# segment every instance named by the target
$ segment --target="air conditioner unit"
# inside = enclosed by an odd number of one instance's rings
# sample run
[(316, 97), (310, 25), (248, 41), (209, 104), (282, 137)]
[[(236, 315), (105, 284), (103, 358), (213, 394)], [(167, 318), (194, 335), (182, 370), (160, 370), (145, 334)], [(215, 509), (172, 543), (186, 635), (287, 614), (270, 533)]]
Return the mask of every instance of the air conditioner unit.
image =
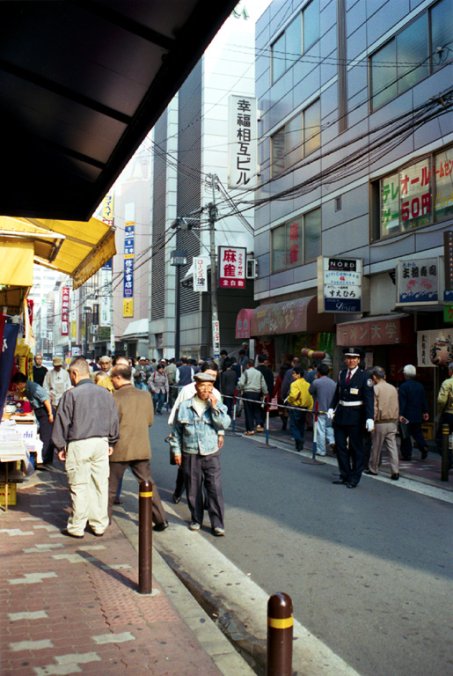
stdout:
[(256, 279), (258, 276), (258, 261), (252, 256), (247, 256), (246, 277), (248, 279)]

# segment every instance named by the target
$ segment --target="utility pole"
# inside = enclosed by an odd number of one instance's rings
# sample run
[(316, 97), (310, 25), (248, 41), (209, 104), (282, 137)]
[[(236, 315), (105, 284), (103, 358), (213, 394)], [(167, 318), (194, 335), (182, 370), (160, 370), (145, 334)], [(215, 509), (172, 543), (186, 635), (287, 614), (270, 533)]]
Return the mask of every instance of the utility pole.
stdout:
[(220, 326), (218, 316), (217, 291), (216, 247), (215, 236), (215, 224), (217, 219), (218, 211), (215, 201), (216, 175), (210, 175), (212, 183), (212, 202), (208, 204), (209, 220), (210, 246), (210, 262), (211, 272), (210, 276), (211, 284), (211, 314), (212, 336), (212, 352), (214, 359), (220, 358)]

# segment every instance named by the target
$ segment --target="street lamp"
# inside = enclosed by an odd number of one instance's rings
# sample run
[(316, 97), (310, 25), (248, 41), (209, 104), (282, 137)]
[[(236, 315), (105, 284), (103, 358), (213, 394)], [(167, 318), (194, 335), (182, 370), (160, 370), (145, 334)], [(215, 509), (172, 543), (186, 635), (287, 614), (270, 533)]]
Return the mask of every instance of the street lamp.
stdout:
[(187, 254), (185, 251), (177, 250), (173, 250), (170, 255), (170, 264), (176, 268), (175, 293), (175, 335), (174, 339), (175, 359), (180, 358), (180, 282), (180, 271), (181, 267), (187, 264)]

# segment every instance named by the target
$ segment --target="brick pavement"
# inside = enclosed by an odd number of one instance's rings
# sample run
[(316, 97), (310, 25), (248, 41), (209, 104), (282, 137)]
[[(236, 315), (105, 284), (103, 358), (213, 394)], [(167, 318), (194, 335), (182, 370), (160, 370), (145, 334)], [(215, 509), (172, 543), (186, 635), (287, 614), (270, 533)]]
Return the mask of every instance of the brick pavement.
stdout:
[[(0, 513), (0, 556), (2, 561), (0, 583), (0, 673), (4, 676), (11, 674), (29, 675), (90, 673), (121, 674), (128, 671), (135, 674), (221, 674), (212, 657), (208, 655), (170, 601), (165, 592), (153, 579), (153, 595), (140, 595), (135, 590), (138, 577), (136, 552), (114, 522), (102, 539), (86, 533), (84, 539), (78, 540), (63, 536), (59, 530), (65, 526), (69, 508), (67, 491), (63, 472), (37, 472), (29, 482), (23, 484), (18, 493), (18, 505)], [(154, 537), (166, 537), (164, 532)]]

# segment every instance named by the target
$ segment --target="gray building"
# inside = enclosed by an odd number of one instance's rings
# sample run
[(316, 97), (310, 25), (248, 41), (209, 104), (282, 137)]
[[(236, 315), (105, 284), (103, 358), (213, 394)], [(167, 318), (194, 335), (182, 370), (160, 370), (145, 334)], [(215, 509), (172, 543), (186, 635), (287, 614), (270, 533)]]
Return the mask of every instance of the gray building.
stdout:
[[(404, 363), (415, 363), (432, 397), (443, 374), (438, 365), (447, 360), (452, 346), (449, 326), (444, 319), (444, 305), (450, 298), (451, 279), (444, 277), (444, 236), (453, 226), (453, 116), (452, 111), (453, 1), (387, 0), (274, 0), (259, 19), (256, 28), (256, 90), (261, 116), (259, 131), (261, 184), (255, 195), (255, 245), (259, 274), (255, 284), (255, 301), (259, 302), (249, 321), (251, 336), (271, 346), (277, 362), (288, 352), (296, 352), (304, 346), (333, 352), (337, 365), (342, 345), (359, 344), (365, 349), (368, 361), (386, 366), (391, 381), (399, 382)], [(341, 283), (338, 265), (346, 272)]]

